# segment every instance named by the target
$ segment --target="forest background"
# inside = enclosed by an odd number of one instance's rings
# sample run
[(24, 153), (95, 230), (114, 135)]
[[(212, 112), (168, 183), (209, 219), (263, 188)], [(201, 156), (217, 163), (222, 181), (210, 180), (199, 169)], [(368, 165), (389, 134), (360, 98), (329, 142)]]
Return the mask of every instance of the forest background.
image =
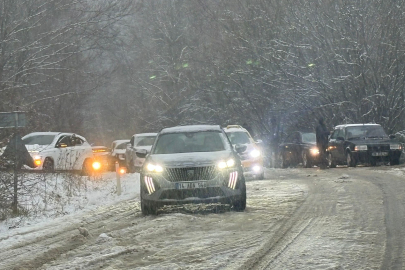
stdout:
[[(129, 139), (134, 133), (159, 131), (163, 127), (188, 124), (249, 124), (258, 136), (264, 138), (276, 130), (281, 134), (298, 129), (313, 130), (319, 117), (324, 117), (329, 128), (341, 123), (380, 123), (389, 134), (404, 131), (405, 98), (404, 94), (405, 72), (405, 1), (385, 0), (317, 0), (313, 1), (241, 0), (230, 1), (208, 0), (154, 0), (150, 1), (114, 0), (0, 0), (0, 111), (26, 111), (29, 125), (21, 132), (44, 131), (74, 132), (85, 136), (91, 143), (109, 145), (113, 139)], [(11, 130), (0, 130), (0, 139), (10, 135)]]

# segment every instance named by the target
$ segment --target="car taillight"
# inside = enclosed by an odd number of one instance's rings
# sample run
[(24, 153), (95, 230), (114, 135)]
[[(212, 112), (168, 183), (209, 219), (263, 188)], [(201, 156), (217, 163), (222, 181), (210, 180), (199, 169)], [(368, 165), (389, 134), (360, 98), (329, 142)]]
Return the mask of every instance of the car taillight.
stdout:
[(235, 189), (238, 176), (238, 172), (236, 170), (235, 172), (231, 172), (230, 175), (228, 185), (229, 188)]

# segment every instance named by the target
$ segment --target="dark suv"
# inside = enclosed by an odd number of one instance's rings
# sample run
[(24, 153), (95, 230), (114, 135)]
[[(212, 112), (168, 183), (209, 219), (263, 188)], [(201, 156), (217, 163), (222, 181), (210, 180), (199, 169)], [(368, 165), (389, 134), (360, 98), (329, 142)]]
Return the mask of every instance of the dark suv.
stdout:
[[(242, 145), (235, 145), (235, 151), (221, 126), (201, 125), (166, 128), (160, 131), (150, 152), (147, 156), (140, 175), (141, 210), (143, 214), (156, 214), (159, 207), (166, 205), (171, 205), (195, 203), (224, 203), (232, 205), (235, 210), (242, 211), (246, 208), (246, 189), (242, 166), (237, 153), (245, 152), (246, 146)], [(146, 150), (142, 149), (135, 152), (141, 157), (146, 156)]]
[(333, 168), (337, 165), (342, 165), (346, 164), (350, 167), (354, 167), (359, 163), (369, 164), (375, 166), (378, 161), (383, 161), (390, 162), (390, 165), (398, 165), (401, 153), (401, 144), (395, 140), (395, 136), (393, 135), (388, 136), (380, 125), (376, 124), (348, 124), (346, 125), (340, 125), (336, 126), (329, 140), (328, 149), (328, 153), (329, 167)]
[(286, 168), (290, 166), (295, 166), (302, 162), (303, 167), (309, 168), (319, 163), (319, 150), (316, 145), (316, 137), (315, 133), (309, 132), (300, 132), (296, 131), (287, 136), (283, 143), (279, 145), (280, 160), (282, 168)]

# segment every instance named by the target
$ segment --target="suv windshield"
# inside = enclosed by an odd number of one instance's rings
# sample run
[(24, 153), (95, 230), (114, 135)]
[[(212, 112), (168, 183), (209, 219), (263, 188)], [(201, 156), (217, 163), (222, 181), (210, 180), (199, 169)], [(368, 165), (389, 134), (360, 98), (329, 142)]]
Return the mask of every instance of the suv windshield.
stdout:
[(314, 133), (303, 133), (302, 136), (302, 142), (309, 143), (316, 143), (316, 134)]
[(52, 143), (55, 137), (55, 135), (38, 135), (34, 136), (31, 136), (23, 139), (24, 144), (29, 145), (36, 145), (34, 144), (43, 145), (48, 145)]
[(376, 125), (372, 125), (366, 126), (368, 125), (360, 126), (347, 127), (346, 132), (346, 138), (349, 139), (358, 139), (377, 138), (381, 138), (388, 137), (384, 130), (381, 126)]
[(156, 136), (138, 136), (140, 137), (135, 137), (134, 145), (137, 146), (149, 146), (153, 145), (153, 144), (155, 140)]
[(210, 152), (221, 151), (225, 150), (224, 139), (222, 133), (215, 131), (205, 131), (203, 132), (193, 132), (173, 133), (163, 134), (159, 137), (154, 150), (153, 149), (153, 154), (169, 154), (178, 153), (201, 152)]
[(248, 134), (245, 132), (230, 132), (226, 134), (233, 145), (238, 144), (249, 144), (250, 142)]

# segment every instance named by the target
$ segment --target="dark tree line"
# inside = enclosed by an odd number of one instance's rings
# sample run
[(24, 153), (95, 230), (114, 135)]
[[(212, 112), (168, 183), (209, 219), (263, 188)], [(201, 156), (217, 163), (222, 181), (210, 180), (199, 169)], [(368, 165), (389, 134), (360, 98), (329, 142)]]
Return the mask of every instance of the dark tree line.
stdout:
[(313, 129), (319, 116), (323, 116), (330, 127), (341, 123), (374, 122), (382, 124), (389, 133), (405, 130), (404, 120), (404, 51), (405, 1), (349, 0), (282, 1), (242, 0), (233, 1), (203, 0), (108, 1), (2, 0), (0, 6), (0, 107), (2, 111), (21, 109), (30, 113), (30, 126), (27, 130), (67, 130), (84, 134), (92, 143), (107, 144), (114, 139), (128, 138), (136, 132), (158, 131), (161, 127), (185, 124), (235, 124), (250, 123), (258, 134), (272, 133), (271, 119), (275, 119), (283, 131), (300, 128)]

